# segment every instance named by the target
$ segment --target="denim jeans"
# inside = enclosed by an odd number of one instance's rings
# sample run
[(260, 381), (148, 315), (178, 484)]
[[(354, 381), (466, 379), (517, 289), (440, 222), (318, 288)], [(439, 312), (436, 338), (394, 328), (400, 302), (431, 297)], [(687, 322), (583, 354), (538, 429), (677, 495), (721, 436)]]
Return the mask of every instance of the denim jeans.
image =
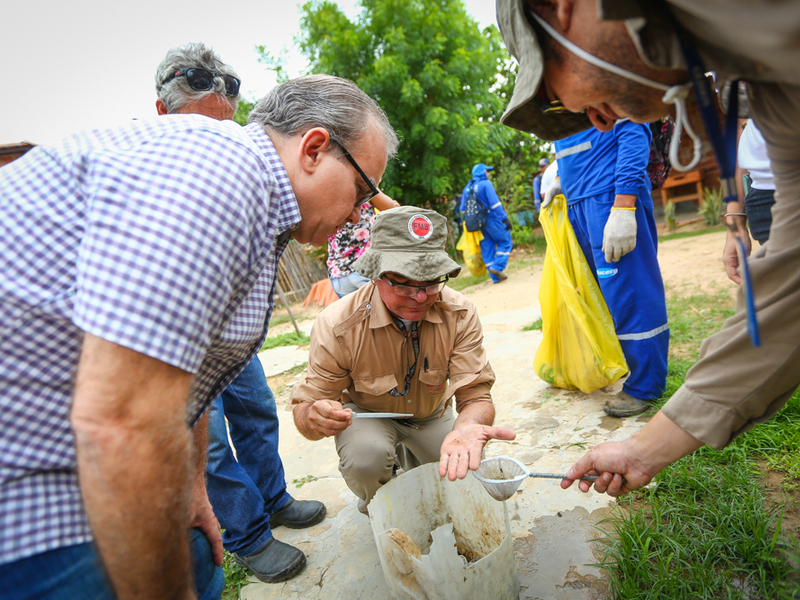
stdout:
[[(278, 420), (275, 399), (267, 384), (263, 368), (256, 355), (244, 370), (214, 402), (209, 412), (209, 440), (206, 476), (208, 496), (223, 530), (223, 544), (227, 551), (244, 556), (252, 555), (271, 538), (270, 515), (284, 507), (291, 500), (286, 490), (283, 465), (278, 453)], [(228, 441), (225, 417), (228, 421), (231, 440), (236, 451), (235, 458)]]
[[(0, 566), (0, 595), (5, 600), (114, 600), (115, 596), (92, 543), (83, 543), (50, 551)], [(224, 586), (224, 574), (222, 568), (214, 565), (211, 553), (211, 547), (205, 535), (199, 529), (193, 529), (191, 541), (194, 580), (197, 587), (199, 600), (219, 600)]]
[(752, 238), (763, 244), (768, 240), (772, 223), (771, 209), (775, 202), (774, 195), (775, 190), (764, 190), (751, 188), (744, 199), (745, 211), (747, 215), (748, 225)]

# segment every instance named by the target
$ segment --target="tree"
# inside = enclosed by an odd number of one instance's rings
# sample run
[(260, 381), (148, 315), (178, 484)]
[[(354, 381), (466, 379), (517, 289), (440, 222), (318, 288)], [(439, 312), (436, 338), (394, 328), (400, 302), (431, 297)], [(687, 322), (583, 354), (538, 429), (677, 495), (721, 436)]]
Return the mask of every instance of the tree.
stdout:
[(254, 102), (249, 101), (243, 98), (240, 98), (236, 111), (232, 119), (237, 123), (241, 125), (247, 125), (247, 118), (249, 114), (252, 110), (254, 106)]
[[(352, 23), (334, 2), (315, 0), (304, 4), (300, 35), (295, 41), (309, 61), (311, 72), (332, 74), (350, 79), (380, 104), (402, 140), (397, 159), (389, 163), (381, 186), (389, 195), (398, 197), (404, 204), (427, 205), (440, 209), (461, 191), (468, 180), (472, 165), (503, 153), (501, 147), (514, 143), (515, 136), (497, 122), (504, 106), (502, 73), (507, 69), (508, 56), (496, 27), (490, 26), (482, 31), (467, 13), (462, 0), (361, 0), (362, 12)], [(265, 63), (274, 65), (274, 59), (266, 56)]]

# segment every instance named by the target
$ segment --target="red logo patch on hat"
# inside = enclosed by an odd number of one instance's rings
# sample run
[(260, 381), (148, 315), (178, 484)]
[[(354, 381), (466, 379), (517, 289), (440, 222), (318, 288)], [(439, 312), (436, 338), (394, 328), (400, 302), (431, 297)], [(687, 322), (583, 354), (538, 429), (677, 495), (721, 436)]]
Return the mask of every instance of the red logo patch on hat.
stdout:
[(433, 232), (433, 226), (430, 220), (425, 216), (420, 214), (416, 214), (409, 219), (408, 226), (409, 231), (413, 237), (419, 240), (424, 240), (430, 237)]

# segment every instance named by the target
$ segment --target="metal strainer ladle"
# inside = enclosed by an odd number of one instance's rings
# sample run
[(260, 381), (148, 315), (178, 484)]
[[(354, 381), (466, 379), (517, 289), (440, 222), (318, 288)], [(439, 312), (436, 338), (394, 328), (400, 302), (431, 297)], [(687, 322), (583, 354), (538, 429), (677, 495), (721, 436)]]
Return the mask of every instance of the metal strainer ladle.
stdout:
[[(504, 501), (510, 498), (518, 489), (527, 477), (558, 479), (565, 479), (566, 475), (530, 472), (519, 460), (509, 457), (493, 457), (482, 461), (478, 469), (473, 472), (474, 476), (481, 482), (489, 494), (498, 501)], [(598, 476), (582, 476), (582, 480), (592, 481), (596, 480)]]

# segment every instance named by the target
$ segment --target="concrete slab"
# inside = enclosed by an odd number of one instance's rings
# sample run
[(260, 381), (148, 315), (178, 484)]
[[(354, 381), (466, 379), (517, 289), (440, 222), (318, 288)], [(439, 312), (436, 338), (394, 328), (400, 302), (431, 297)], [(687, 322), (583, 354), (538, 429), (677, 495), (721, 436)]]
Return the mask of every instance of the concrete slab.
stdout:
[(308, 349), (302, 349), (298, 346), (280, 346), (260, 352), (258, 356), (268, 378), (285, 372), (308, 362)]
[[(541, 331), (520, 331), (539, 317), (538, 303), (520, 310), (489, 314), (483, 320), (486, 348), (498, 380), (492, 392), (497, 412), (496, 423), (515, 429), (518, 438), (511, 442), (491, 442), (486, 449), (486, 456), (512, 456), (522, 461), (529, 469), (562, 474), (591, 446), (602, 441), (624, 439), (643, 426), (648, 417), (620, 420), (610, 418), (601, 410), (605, 397), (618, 391), (622, 382), (588, 395), (551, 388), (533, 373), (532, 360), (541, 339)], [(255, 581), (242, 589), (241, 597), (246, 600), (297, 599), (339, 600), (349, 598), (364, 600), (385, 600), (389, 598), (368, 518), (357, 511), (356, 500), (338, 474), (338, 459), (332, 439), (310, 442), (298, 434), (289, 412), (283, 411), (288, 397), (278, 397), (281, 426), (280, 452), (284, 463), (289, 491), (295, 498), (324, 500), (329, 514), (320, 525), (306, 530), (276, 529), (275, 537), (302, 549), (308, 557), (308, 566), (297, 578), (281, 584), (265, 584)], [(598, 568), (586, 566), (599, 560), (596, 523), (606, 517), (614, 503), (608, 496), (560, 489), (558, 480), (527, 479), (508, 503), (521, 588), (520, 599), (595, 600), (609, 596)], [(291, 352), (282, 347), (280, 354), (287, 355)]]

